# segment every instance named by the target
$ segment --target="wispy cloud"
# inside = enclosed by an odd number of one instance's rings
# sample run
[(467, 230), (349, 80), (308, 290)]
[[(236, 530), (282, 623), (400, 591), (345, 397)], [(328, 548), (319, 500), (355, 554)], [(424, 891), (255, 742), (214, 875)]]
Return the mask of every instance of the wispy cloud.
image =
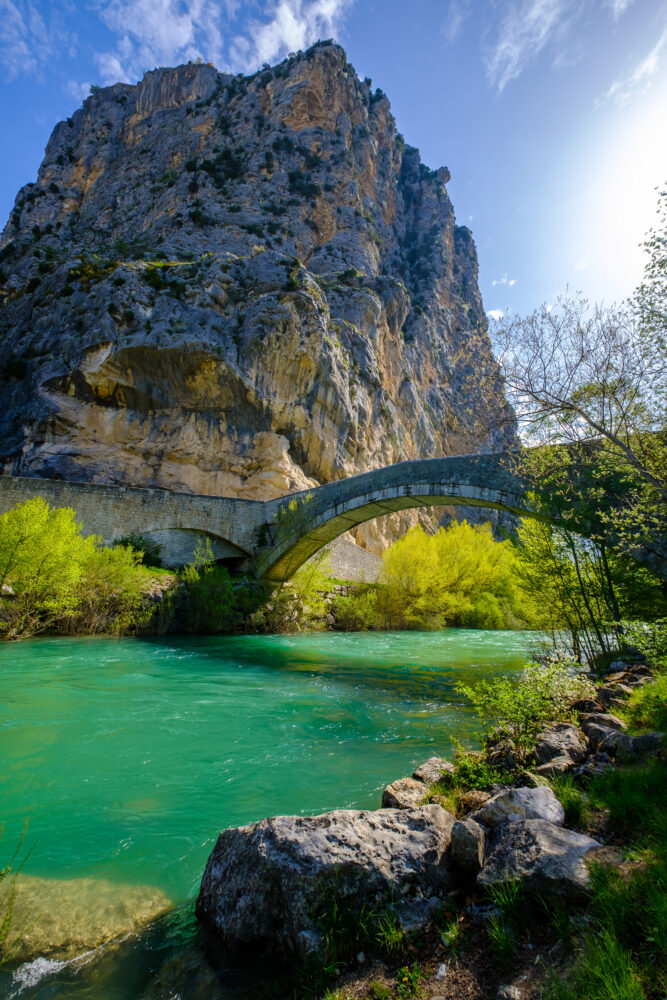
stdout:
[(517, 284), (517, 279), (513, 278), (509, 278), (507, 274), (498, 279), (492, 279), (492, 286), (503, 286), (512, 287)]
[(488, 79), (500, 94), (510, 81), (517, 78), (561, 28), (568, 14), (569, 0), (524, 0), (520, 3), (510, 5), (501, 23), (494, 44), (487, 49), (485, 60)]
[(32, 3), (19, 0), (0, 0), (0, 61), (4, 66), (10, 80), (14, 79), (23, 74), (32, 74), (39, 73), (41, 68), (52, 56), (56, 39), (52, 38), (48, 29), (37, 7)]
[(472, 0), (450, 0), (448, 7), (447, 14), (441, 30), (448, 43), (451, 44), (456, 40), (460, 33), (464, 23), (472, 11)]
[(635, 0), (604, 0), (602, 5), (592, 0), (516, 0), (506, 6), (499, 24), (494, 25), (488, 36), (491, 40), (483, 49), (487, 78), (499, 94), (509, 83), (519, 77), (530, 64), (547, 48), (551, 53), (553, 69), (562, 69), (580, 60), (585, 52), (586, 24), (601, 7), (614, 22), (618, 21)]
[(101, 82), (107, 84), (122, 81), (135, 82), (145, 71), (160, 65), (169, 65), (199, 58), (221, 65), (223, 61), (223, 39), (220, 22), (224, 15), (234, 15), (236, 3), (219, 3), (212, 0), (105, 0), (99, 0), (97, 7), (101, 20), (119, 39), (114, 48), (96, 53), (96, 59), (101, 75)]
[(605, 0), (611, 12), (612, 16), (615, 21), (620, 18), (634, 1), (635, 0)]
[(346, 11), (352, 4), (354, 0), (276, 0), (268, 10), (268, 20), (254, 20), (243, 34), (236, 35), (231, 46), (231, 63), (235, 69), (251, 71), (266, 63), (274, 62), (289, 52), (304, 48), (321, 38), (334, 37), (338, 35)]
[(667, 25), (658, 40), (648, 54), (636, 65), (632, 71), (614, 82), (597, 104), (613, 101), (619, 107), (624, 105), (634, 96), (645, 92), (651, 85), (653, 79), (659, 70), (663, 53), (667, 46)]
[(504, 311), (499, 309), (492, 309), (487, 311), (487, 316), (494, 321), (498, 321), (504, 317)]

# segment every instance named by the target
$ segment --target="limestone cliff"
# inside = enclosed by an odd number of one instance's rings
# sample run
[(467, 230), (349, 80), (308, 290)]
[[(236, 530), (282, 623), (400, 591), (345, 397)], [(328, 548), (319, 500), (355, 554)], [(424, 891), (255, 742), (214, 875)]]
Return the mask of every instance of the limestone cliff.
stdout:
[(120, 84), (98, 91), (52, 133), (37, 181), (21, 189), (2, 237), (0, 272), (0, 463), (6, 473), (161, 487), (223, 495), (265, 498), (405, 459), (504, 448), (513, 438), (513, 427), (488, 431), (495, 417), (508, 416), (503, 398), (471, 388), (469, 374), (490, 361), (485, 317), (477, 285), (477, 261), (470, 231), (457, 225), (446, 189), (448, 170), (429, 170), (397, 132), (386, 96), (358, 79), (340, 46), (325, 42), (250, 77), (225, 75), (204, 64), (154, 70), (135, 86)]

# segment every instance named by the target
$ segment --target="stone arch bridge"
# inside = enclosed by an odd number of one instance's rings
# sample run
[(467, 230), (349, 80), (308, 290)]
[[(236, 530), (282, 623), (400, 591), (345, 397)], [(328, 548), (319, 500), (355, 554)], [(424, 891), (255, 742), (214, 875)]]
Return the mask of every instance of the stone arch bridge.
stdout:
[[(160, 544), (165, 565), (175, 566), (189, 562), (198, 538), (209, 537), (215, 558), (258, 577), (279, 581), (287, 579), (318, 550), (349, 529), (378, 516), (412, 508), (436, 505), (460, 505), (495, 509), (522, 516), (537, 516), (526, 495), (526, 484), (513, 468), (518, 464), (510, 452), (407, 461), (266, 502), (171, 492), (166, 490), (83, 483), (59, 480), (0, 476), (0, 513), (31, 497), (40, 496), (53, 505), (74, 507), (86, 534), (98, 534), (107, 543), (135, 534)], [(667, 579), (667, 543), (661, 539), (634, 552), (637, 560)], [(587, 525), (578, 527), (586, 535)]]

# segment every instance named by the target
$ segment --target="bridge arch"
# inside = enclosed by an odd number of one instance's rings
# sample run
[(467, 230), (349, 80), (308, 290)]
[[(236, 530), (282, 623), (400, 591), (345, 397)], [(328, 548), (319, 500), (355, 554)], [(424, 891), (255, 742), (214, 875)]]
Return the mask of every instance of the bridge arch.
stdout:
[(405, 462), (270, 502), (272, 518), (267, 518), (267, 537), (256, 559), (255, 572), (266, 579), (278, 581), (287, 579), (317, 551), (346, 531), (376, 517), (404, 510), (437, 505), (472, 506), (500, 510), (521, 516), (540, 517), (528, 504), (524, 483), (513, 470), (510, 456), (485, 455)]

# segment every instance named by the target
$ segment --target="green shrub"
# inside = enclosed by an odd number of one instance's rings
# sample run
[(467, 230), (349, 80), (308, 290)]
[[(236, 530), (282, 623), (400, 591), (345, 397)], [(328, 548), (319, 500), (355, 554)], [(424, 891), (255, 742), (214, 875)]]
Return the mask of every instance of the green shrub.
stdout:
[(184, 585), (182, 602), (185, 631), (193, 633), (203, 633), (233, 632), (240, 626), (242, 619), (238, 606), (238, 601), (228, 569), (215, 564), (209, 538), (204, 541), (197, 541), (193, 561), (182, 571), (181, 576)]
[(562, 776), (554, 777), (551, 781), (551, 785), (564, 810), (566, 826), (581, 826), (586, 820), (588, 813), (588, 804), (586, 798), (575, 785), (571, 773)]
[(377, 589), (370, 588), (357, 588), (347, 595), (340, 595), (333, 601), (332, 610), (336, 620), (336, 627), (345, 631), (363, 631), (381, 628), (378, 606), (378, 598)]
[(667, 732), (667, 673), (658, 675), (652, 682), (634, 691), (628, 700), (622, 712), (624, 718), (632, 728), (640, 730), (647, 730)]
[(547, 722), (567, 720), (571, 717), (570, 705), (578, 699), (592, 696), (594, 689), (591, 682), (576, 672), (576, 665), (569, 663), (552, 663), (544, 665), (537, 663), (528, 663), (518, 681), (505, 678), (479, 682), (473, 685), (457, 684), (457, 691), (470, 701), (478, 714), (487, 721), (487, 736), (491, 731), (495, 738), (508, 740), (522, 754), (526, 756), (532, 752), (538, 734)]
[[(12, 926), (13, 914), (16, 896), (16, 880), (31, 853), (30, 850), (21, 857), (22, 848), (24, 843), (28, 824), (26, 820), (26, 822), (16, 848), (6, 864), (0, 870), (0, 967), (10, 957), (6, 950), (6, 943)], [(3, 822), (0, 826), (0, 845), (1, 845), (4, 833), (5, 826)]]
[(667, 618), (662, 617), (651, 622), (634, 620), (621, 622), (625, 638), (643, 653), (649, 662), (657, 669), (667, 669)]
[(139, 554), (127, 547), (105, 548), (95, 536), (83, 537), (73, 508), (54, 508), (38, 497), (17, 506), (0, 516), (0, 586), (4, 591), (0, 599), (0, 635), (4, 638), (22, 638), (48, 629), (68, 633), (111, 631), (115, 634), (140, 629), (150, 620), (152, 605), (146, 595), (153, 579), (153, 575), (138, 565)]

